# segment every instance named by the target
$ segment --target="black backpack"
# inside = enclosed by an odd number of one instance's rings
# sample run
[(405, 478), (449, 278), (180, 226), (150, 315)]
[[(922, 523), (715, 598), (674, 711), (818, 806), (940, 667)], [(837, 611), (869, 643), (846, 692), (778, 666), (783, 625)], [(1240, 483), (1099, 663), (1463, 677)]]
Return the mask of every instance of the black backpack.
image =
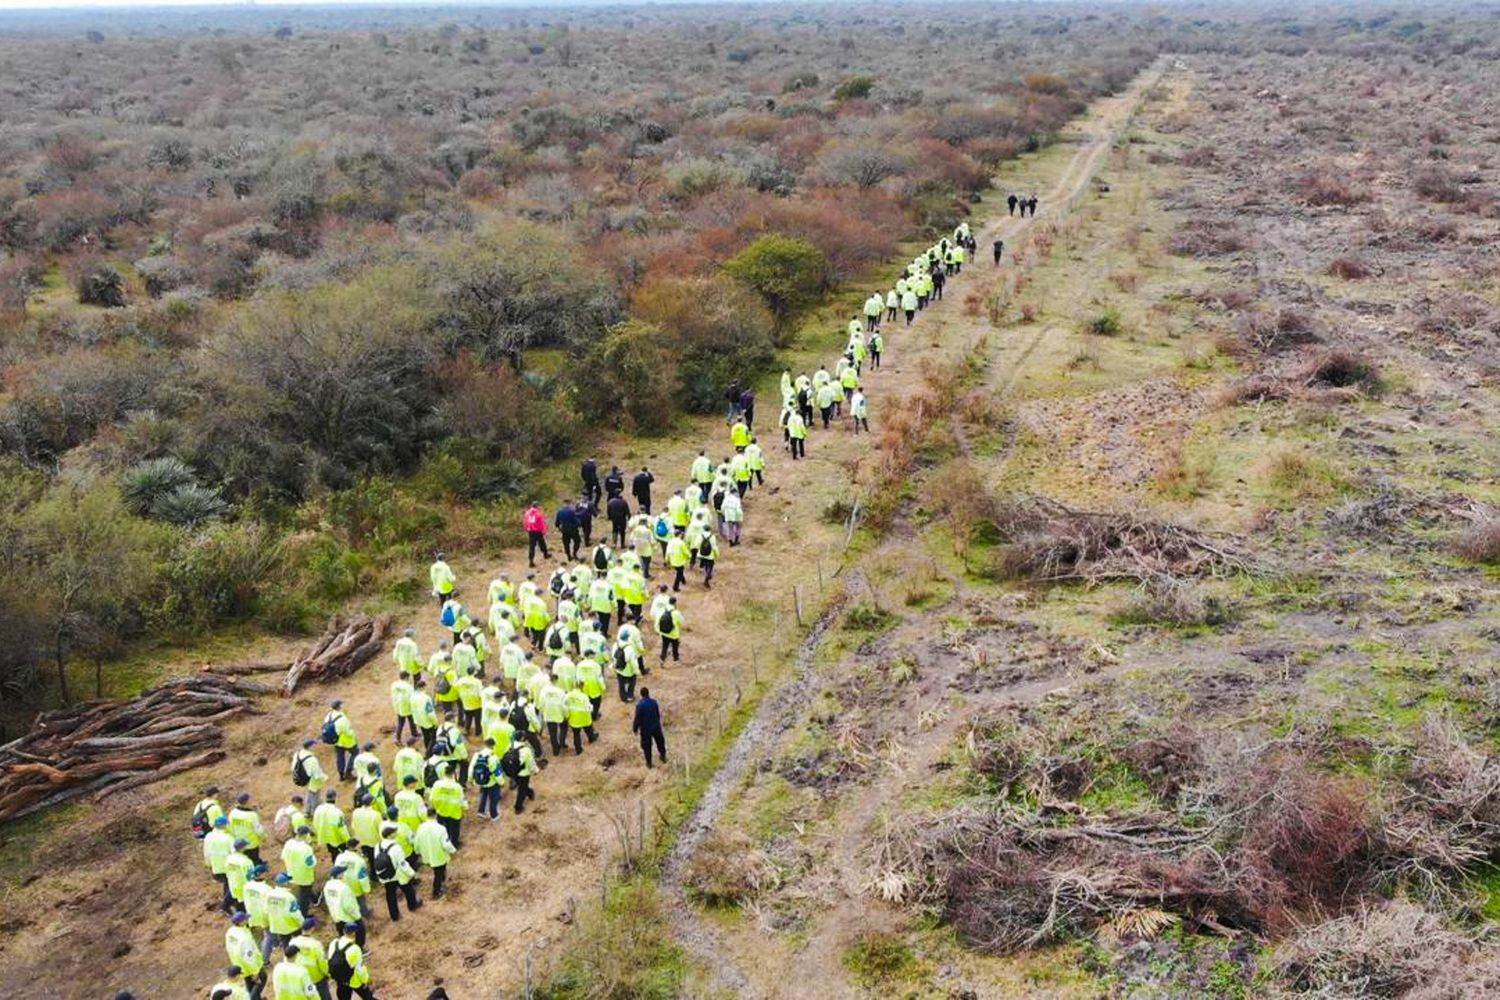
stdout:
[(434, 763), (429, 762), (424, 767), (423, 777), (425, 785), (430, 788), (437, 782), (438, 778), (437, 768)]
[(388, 882), (397, 878), (396, 866), (390, 854), (390, 847), (386, 846), (377, 851), (375, 855), (373, 869), (378, 880), (382, 882)]
[(529, 726), (529, 722), (523, 705), (517, 704), (512, 709), (509, 716), (509, 721), (513, 728), (518, 731), (525, 731)]
[(613, 658), (614, 668), (618, 674), (624, 674), (627, 668), (627, 659), (623, 647), (617, 647), (614, 651)]
[(662, 613), (657, 622), (657, 630), (659, 634), (664, 634), (672, 630), (674, 623), (672, 612), (669, 608)]
[(562, 651), (565, 647), (565, 643), (562, 637), (561, 631), (555, 630), (550, 635), (548, 639), (548, 649), (554, 651)]
[(299, 787), (306, 787), (310, 782), (310, 775), (306, 767), (307, 757), (305, 754), (300, 754), (295, 758), (292, 776), (294, 784)]
[(328, 964), (330, 974), (335, 981), (343, 985), (348, 985), (351, 981), (354, 974), (354, 968), (347, 959), (346, 952), (349, 946), (346, 942), (341, 947), (339, 942), (335, 942), (330, 949)]
[(511, 747), (502, 757), (500, 763), (501, 771), (508, 777), (514, 779), (520, 777), (522, 769), (519, 747)]
[(211, 828), (208, 821), (207, 812), (204, 807), (200, 806), (195, 809), (192, 818), (192, 830), (196, 839), (204, 839)]
[(710, 536), (705, 535), (704, 539), (700, 542), (698, 554), (701, 559), (713, 559), (713, 542)]
[(492, 775), (488, 758), (481, 756), (475, 759), (470, 776), (476, 784), (482, 787), (488, 785)]
[(601, 546), (597, 546), (594, 552), (593, 563), (596, 570), (607, 570), (609, 565), (609, 558), (605, 547)]

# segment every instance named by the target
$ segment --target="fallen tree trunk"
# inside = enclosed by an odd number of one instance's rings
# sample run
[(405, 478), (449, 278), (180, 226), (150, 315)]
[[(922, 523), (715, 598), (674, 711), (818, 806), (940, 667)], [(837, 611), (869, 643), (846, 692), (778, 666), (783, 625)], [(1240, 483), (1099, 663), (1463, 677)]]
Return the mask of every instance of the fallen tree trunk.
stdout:
[(289, 697), (306, 678), (325, 680), (349, 676), (376, 655), (382, 648), (384, 635), (390, 624), (389, 617), (374, 618), (362, 616), (342, 625), (337, 618), (330, 625), (330, 631), (318, 644), (294, 661), (289, 668), (282, 689), (283, 695)]
[(219, 762), (227, 756), (223, 750), (211, 750), (189, 757), (180, 759), (149, 773), (143, 773), (107, 787), (95, 795), (93, 801), (97, 803), (116, 793), (143, 786), (191, 769)]

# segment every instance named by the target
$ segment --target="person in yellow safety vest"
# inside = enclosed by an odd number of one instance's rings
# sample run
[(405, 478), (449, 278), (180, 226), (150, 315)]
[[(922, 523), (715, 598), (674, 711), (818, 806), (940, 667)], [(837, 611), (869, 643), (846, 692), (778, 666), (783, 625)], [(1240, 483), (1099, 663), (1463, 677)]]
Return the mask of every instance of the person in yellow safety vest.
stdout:
[(331, 920), (336, 926), (350, 928), (362, 942), (364, 935), (364, 915), (359, 902), (359, 896), (346, 879), (349, 871), (343, 866), (335, 865), (323, 889), (323, 902)]
[(291, 773), (293, 784), (299, 787), (304, 787), (315, 797), (326, 785), (327, 777), (316, 754), (317, 739), (306, 739), (298, 750), (293, 753), (291, 761)]
[(318, 845), (329, 852), (329, 861), (333, 861), (350, 841), (350, 828), (344, 818), (344, 811), (338, 806), (338, 792), (330, 788), (320, 805), (312, 813), (312, 836)]
[(368, 919), (368, 906), (367, 897), (371, 890), (374, 878), (370, 861), (361, 850), (352, 845), (341, 852), (335, 862), (334, 867), (344, 869), (343, 880), (355, 895), (358, 904), (366, 920)]
[(265, 838), (265, 829), (257, 812), (250, 808), (250, 794), (243, 793), (237, 797), (236, 805), (227, 815), (227, 823), (230, 834), (237, 840), (242, 840), (247, 844), (243, 851), (258, 865), (264, 863), (259, 852)]
[(298, 949), (288, 945), (283, 960), (275, 965), (271, 974), (271, 983), (275, 1000), (319, 1000), (319, 995), (305, 967), (297, 961)]
[(513, 693), (515, 693), (520, 667), (525, 658), (525, 652), (519, 644), (512, 640), (505, 643), (501, 648), (499, 655), (499, 661), (502, 675)]
[(690, 515), (687, 501), (682, 490), (676, 490), (668, 500), (666, 513), (669, 526), (673, 528), (685, 527), (688, 522)]
[(816, 403), (821, 417), (823, 428), (828, 429), (833, 416), (835, 404), (839, 401), (839, 390), (836, 383), (831, 380), (822, 384), (816, 391)]
[(515, 736), (515, 724), (511, 719), (516, 706), (508, 700), (502, 698), (497, 707), (497, 714), (485, 726), (483, 735), (487, 742), (494, 742), (497, 756), (503, 755), (510, 745)]
[[(482, 748), (475, 753), (472, 763), (471, 775), (479, 791), (478, 815), (491, 821), (496, 820), (502, 795), (502, 776), (500, 759), (504, 751), (496, 751), (497, 743), (495, 739), (487, 737)], [(510, 746), (507, 738), (506, 749)]]
[(854, 433), (858, 434), (862, 427), (864, 431), (869, 432), (868, 415), (868, 403), (865, 394), (860, 390), (855, 390), (851, 400), (851, 406), (850, 410)]
[(425, 670), (427, 676), (434, 684), (446, 671), (448, 663), (451, 659), (449, 639), (443, 639), (439, 641), (438, 647), (428, 659)]
[(901, 308), (905, 316), (906, 326), (910, 326), (914, 319), (918, 306), (919, 302), (917, 294), (909, 288), (901, 297)]
[(364, 744), (356, 755), (353, 762), (353, 770), (357, 781), (362, 782), (373, 774), (378, 774), (381, 769), (379, 757), (375, 752), (376, 744), (372, 741)]
[(225, 856), (224, 866), (228, 893), (235, 904), (230, 910), (243, 908), (244, 890), (256, 865), (243, 851), (244, 841), (235, 841), (229, 854)]
[(747, 455), (743, 453), (734, 456), (730, 464), (731, 479), (738, 494), (743, 497), (750, 489), (753, 472)]
[(411, 698), (412, 720), (422, 737), (425, 748), (430, 749), (435, 738), (438, 719), (435, 701), (426, 690), (426, 681), (418, 677), (414, 682), (414, 690)]
[(444, 722), (439, 726), (436, 744), (445, 744), (448, 750), (442, 757), (449, 765), (449, 770), (461, 786), (467, 783), (468, 751), (464, 732), (456, 723), (452, 715), (445, 713)]
[(894, 288), (887, 293), (885, 301), (886, 310), (886, 314), (885, 318), (887, 322), (895, 321), (901, 302), (901, 294)]
[(307, 917), (303, 922), (300, 933), (292, 938), (288, 946), (289, 951), (295, 949), (295, 960), (306, 970), (320, 1000), (333, 1000), (329, 987), (329, 972), (326, 948), (312, 933), (319, 923), (314, 917)]
[(720, 531), (732, 547), (739, 544), (744, 516), (743, 503), (738, 493), (731, 493), (726, 496), (720, 512)]
[(393, 650), (393, 658), (399, 672), (414, 675), (420, 671), (421, 656), (418, 644), (415, 638), (415, 628), (407, 627), (401, 637), (395, 642)]
[(440, 623), (450, 631), (452, 642), (457, 643), (462, 634), (473, 624), (464, 605), (455, 599), (450, 599), (444, 603), (440, 612)]
[(250, 1000), (251, 994), (246, 985), (245, 980), (237, 966), (230, 966), (226, 971), (223, 979), (209, 989), (209, 1000)]
[(317, 876), (317, 863), (316, 856), (310, 843), (312, 830), (304, 824), (296, 830), (295, 835), (284, 843), (281, 853), (283, 867), (296, 891), (299, 906), (304, 914), (309, 913), (316, 898), (314, 886)]
[(451, 598), (455, 590), (456, 582), (456, 577), (453, 571), (446, 561), (442, 552), (438, 552), (434, 561), (429, 568), (429, 572), (433, 595), (440, 606), (446, 601)]
[(489, 583), (487, 591), (488, 602), (492, 605), (498, 603), (509, 604), (513, 602), (515, 589), (507, 574), (501, 573)]
[(457, 685), (459, 696), (459, 715), (461, 727), (467, 733), (478, 735), (481, 730), (481, 711), (483, 703), (483, 683), (478, 673), (477, 665), (458, 678)]
[(434, 683), (434, 696), (439, 708), (445, 715), (457, 705), (459, 697), (457, 684), (458, 672), (451, 653), (445, 651), (441, 655), (438, 674)]
[(787, 415), (786, 422), (786, 429), (793, 461), (806, 456), (806, 450), (807, 426), (801, 414), (794, 410)]
[(342, 708), (342, 701), (337, 699), (330, 703), (330, 710), (323, 719), (321, 730), (321, 737), (323, 742), (334, 746), (336, 771), (341, 780), (352, 780), (353, 776), (352, 766), (353, 750), (358, 746), (358, 739), (351, 721)]
[(754, 474), (757, 485), (764, 485), (764, 472), (766, 464), (763, 448), (759, 445), (757, 436), (752, 435), (751, 440), (744, 452), (745, 458), (750, 471)]
[(284, 841), (292, 836), (298, 828), (309, 825), (303, 797), (299, 795), (292, 795), (287, 805), (282, 806), (277, 812), (274, 818), (273, 827)]
[(716, 534), (710, 530), (705, 532), (699, 542), (696, 554), (699, 562), (704, 571), (704, 583), (705, 589), (712, 589), (712, 579), (720, 551)]
[(737, 452), (741, 452), (749, 442), (751, 435), (750, 429), (742, 417), (731, 428), (730, 437), (731, 445)]
[(467, 633), (468, 640), (474, 649), (477, 668), (476, 672), (482, 675), (491, 657), (491, 646), (483, 630), (477, 626), (472, 626)]
[(700, 491), (700, 500), (707, 498), (707, 490), (713, 479), (713, 463), (701, 449), (691, 466), (690, 473), (692, 480), (698, 487)]
[(596, 654), (582, 658), (578, 664), (578, 684), (580, 689), (590, 702), (592, 718), (596, 721), (599, 717), (605, 686), (603, 678), (603, 668)]
[(230, 889), (230, 884), (226, 864), (227, 860), (235, 851), (235, 838), (228, 832), (228, 821), (226, 816), (221, 815), (215, 819), (214, 827), (204, 838), (202, 846), (204, 860), (214, 880), (219, 883), (221, 890), (221, 908), (227, 913), (233, 912), (235, 899)]
[(478, 663), (476, 651), (472, 643), (468, 641), (468, 634), (466, 631), (451, 648), (452, 670), (456, 677), (461, 677), (471, 669), (477, 667)]
[(565, 693), (559, 686), (549, 680), (538, 689), (536, 700), (547, 729), (552, 755), (556, 756), (560, 754), (565, 741), (565, 726), (566, 712), (564, 707)]
[(954, 272), (960, 274), (967, 257), (967, 251), (963, 245), (954, 246), (954, 259), (955, 261)]
[(691, 553), (683, 532), (679, 532), (668, 540), (666, 554), (667, 563), (674, 573), (674, 581), (671, 588), (675, 591), (679, 590), (685, 581), (684, 577), (686, 568), (690, 561)]
[(383, 814), (372, 807), (368, 798), (361, 793), (356, 793), (355, 807), (351, 813), (349, 825), (354, 838), (369, 859), (375, 847), (379, 843)]
[(523, 741), (514, 745), (502, 760), (502, 767), (516, 787), (514, 812), (517, 816), (523, 813), (527, 801), (535, 798), (535, 792), (531, 787), (531, 780), (539, 771), (539, 767), (534, 749), (529, 743)]
[(488, 625), (495, 637), (495, 641), (502, 646), (516, 635), (520, 617), (518, 611), (512, 604), (505, 602), (495, 602), (491, 604)]
[(346, 928), (339, 928), (341, 936), (330, 945), (329, 954), (330, 974), (337, 984), (337, 1000), (351, 1000), (356, 993), (362, 1000), (375, 1000), (375, 996), (369, 985), (370, 979), (361, 940), (350, 936)]
[(377, 762), (371, 772), (365, 777), (359, 780), (355, 790), (356, 802), (362, 797), (368, 802), (369, 806), (382, 816), (389, 807), (389, 797), (384, 782), (383, 772)]
[(616, 678), (620, 698), (622, 702), (631, 703), (634, 699), (635, 684), (640, 673), (640, 654), (631, 644), (617, 640), (611, 655), (611, 659)]
[[(274, 948), (283, 945), (301, 924), (302, 916), (296, 897), (288, 887), (290, 881), (286, 873), (279, 873), (271, 886), (261, 882), (253, 881), (247, 884), (247, 891), (261, 885), (264, 890), (260, 895), (260, 912), (247, 908), (251, 918), (250, 925), (255, 928), (258, 917), (265, 930), (261, 943), (262, 955), (268, 962)], [(247, 903), (251, 897), (247, 893)]]
[(530, 638), (533, 648), (537, 648), (541, 643), (552, 620), (546, 601), (539, 595), (534, 594), (527, 599), (523, 609), (523, 622)]
[(434, 809), (429, 809), (426, 816), (413, 837), (413, 843), (419, 858), (433, 871), (432, 898), (441, 898), (444, 893), (447, 866), (457, 848), (452, 841), (449, 831), (441, 821)]
[(857, 337), (862, 339), (863, 335), (863, 326), (857, 316), (849, 322), (846, 333), (851, 342)]
[(428, 798), (429, 804), (447, 830), (456, 849), (461, 846), (461, 822), (467, 810), (467, 804), (463, 787), (448, 773), (442, 773), (429, 793)]
[(403, 737), (403, 732), (409, 730), (410, 734), (416, 736), (417, 728), (412, 718), (412, 696), (415, 689), (411, 681), (412, 674), (403, 669), (390, 686), (390, 700), (396, 721), (394, 738), (399, 745)]
[(841, 378), (841, 383), (843, 388), (847, 394), (851, 394), (855, 391), (860, 388), (860, 381), (857, 368), (852, 366), (845, 369)]
[(615, 594), (610, 582), (607, 578), (599, 578), (592, 581), (589, 587), (588, 597), (589, 609), (594, 615), (601, 629), (608, 631), (610, 627), (610, 620), (615, 606)]
[(408, 775), (404, 780), (403, 787), (395, 794), (394, 805), (397, 821), (407, 827), (413, 833), (419, 825), (427, 807), (420, 790), (421, 786), (419, 781), (416, 777)]
[(664, 665), (669, 651), (674, 662), (680, 661), (680, 642), (684, 619), (678, 607), (676, 597), (671, 597), (669, 608), (658, 621), (658, 631), (662, 641), (660, 660)]
[(565, 691), (569, 690), (577, 686), (577, 663), (571, 657), (564, 655), (554, 659), (551, 671), (554, 683)]
[(895, 284), (894, 289), (898, 297), (904, 298), (909, 288), (909, 283), (907, 277), (902, 277), (897, 280)]
[(863, 311), (867, 325), (872, 331), (879, 326), (884, 303), (879, 292), (875, 290), (864, 304)]
[(869, 344), (869, 352), (872, 369), (877, 370), (880, 368), (880, 362), (883, 349), (883, 337), (877, 332), (872, 334)]
[[(617, 597), (623, 599), (627, 615), (638, 622), (641, 616), (647, 589), (646, 577), (640, 569), (628, 569), (621, 576), (620, 592)], [(604, 634), (599, 634), (597, 647), (592, 651), (596, 654), (603, 652), (605, 644)]]
[(218, 787), (209, 787), (203, 793), (204, 797), (195, 805), (192, 815), (192, 827), (195, 838), (202, 839), (213, 829), (217, 819), (226, 814), (217, 797), (219, 793)]
[(383, 885), (390, 919), (394, 922), (401, 920), (397, 894), (404, 894), (410, 912), (415, 912), (424, 904), (418, 899), (414, 883), (415, 872), (408, 860), (406, 851), (396, 839), (399, 824), (388, 823), (380, 830), (382, 837), (375, 851), (371, 869), (375, 876)]
[(583, 738), (586, 734), (590, 743), (596, 742), (598, 735), (594, 726), (594, 706), (588, 695), (582, 690), (575, 687), (565, 693), (563, 706), (566, 712), (568, 726), (572, 733), (575, 755), (581, 755), (583, 751)]
[(405, 787), (407, 777), (415, 777), (419, 787), (422, 787), (425, 759), (420, 751), (416, 749), (416, 739), (408, 739), (407, 743), (398, 749), (393, 759), (393, 774), (395, 783), (398, 788)]
[(231, 924), (225, 934), (225, 948), (229, 962), (246, 980), (259, 986), (263, 981), (265, 959), (253, 932), (248, 925), (249, 915), (241, 910), (231, 916)]

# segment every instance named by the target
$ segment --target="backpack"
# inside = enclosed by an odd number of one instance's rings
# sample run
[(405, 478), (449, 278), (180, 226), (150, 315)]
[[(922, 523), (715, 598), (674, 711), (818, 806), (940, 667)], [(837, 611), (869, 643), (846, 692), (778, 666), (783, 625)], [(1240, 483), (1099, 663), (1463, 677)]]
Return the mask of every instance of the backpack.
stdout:
[(529, 723), (525, 711), (524, 706), (518, 703), (511, 710), (508, 720), (514, 729), (518, 731), (525, 731), (528, 727)]
[(456, 623), (456, 607), (450, 604), (444, 607), (441, 614), (441, 624), (445, 627), (451, 630)]
[(548, 649), (555, 651), (561, 651), (565, 644), (559, 631), (553, 631), (548, 639)]
[(447, 695), (452, 689), (452, 685), (449, 681), (447, 675), (443, 674), (439, 678), (437, 682), (436, 688), (438, 695)]
[(521, 759), (518, 747), (511, 747), (501, 759), (500, 766), (503, 773), (513, 779), (518, 778), (521, 774)]
[(335, 981), (342, 985), (348, 985), (354, 974), (354, 967), (349, 963), (346, 953), (348, 945), (346, 944), (342, 947), (336, 942), (330, 949), (328, 964), (330, 974)]
[(593, 562), (595, 569), (600, 570), (607, 570), (609, 563), (608, 553), (602, 545), (595, 548)]
[(713, 542), (711, 536), (705, 536), (699, 545), (698, 554), (701, 559), (713, 559)]
[(205, 838), (210, 828), (206, 809), (200, 805), (195, 810), (192, 817), (192, 831), (195, 838), (200, 840)]
[(475, 783), (481, 787), (489, 785), (492, 774), (488, 757), (480, 756), (474, 760), (470, 776)]
[(617, 673), (623, 674), (627, 669), (627, 662), (624, 649), (618, 646), (614, 651), (613, 658), (614, 667)]
[(390, 847), (386, 846), (377, 851), (375, 855), (373, 868), (378, 881), (387, 882), (395, 880), (397, 876), (396, 866), (390, 854)]
[(321, 730), (320, 735), (321, 742), (327, 745), (335, 745), (338, 741), (338, 731), (336, 719), (331, 716), (324, 720)]
[(670, 609), (664, 611), (658, 619), (657, 624), (657, 630), (659, 634), (665, 634), (673, 629), (675, 623)]
[(430, 762), (425, 764), (423, 773), (424, 783), (430, 789), (439, 779), (436, 765)]
[(655, 522), (653, 531), (657, 538), (666, 538), (669, 534), (669, 528), (665, 518), (658, 518)]
[(299, 787), (306, 787), (310, 782), (310, 776), (306, 767), (307, 757), (305, 754), (299, 754), (295, 759), (293, 768), (292, 777), (294, 784)]

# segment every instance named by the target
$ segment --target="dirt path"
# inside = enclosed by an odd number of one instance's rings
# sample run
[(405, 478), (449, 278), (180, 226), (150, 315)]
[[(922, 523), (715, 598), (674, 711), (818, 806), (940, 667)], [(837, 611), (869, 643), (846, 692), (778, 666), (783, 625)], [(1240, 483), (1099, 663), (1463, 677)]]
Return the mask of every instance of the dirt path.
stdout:
[[(799, 650), (796, 670), (763, 702), (708, 785), (701, 802), (669, 856), (662, 883), (674, 900), (673, 924), (680, 943), (712, 974), (711, 988), (743, 999), (767, 996), (762, 984), (773, 980), (740, 967), (717, 930), (683, 894), (682, 870), (736, 793), (748, 782), (750, 764), (764, 753), (766, 746), (817, 690), (810, 680), (817, 645), (840, 609), (835, 603), (824, 612)], [(864, 895), (869, 874), (857, 852), (866, 829), (895, 794), (943, 753), (965, 717), (953, 712), (922, 740), (919, 754), (902, 754), (902, 766), (885, 770), (844, 825), (846, 833), (834, 850), (834, 880), (843, 896), (802, 954), (801, 968), (820, 971), (815, 995), (834, 996), (848, 989), (838, 977), (836, 940), (841, 910), (868, 910)], [(978, 284), (961, 277), (952, 290), (966, 293), (976, 286), (991, 290), (1005, 270), (993, 269), (986, 258), (991, 241), (1002, 238), (1012, 250), (1028, 226), (1061, 218), (1086, 190), (1147, 91), (1161, 79), (1162, 69), (1153, 67), (1121, 94), (1097, 102), (1087, 117), (1075, 126), (1085, 139), (1045, 195), (1037, 219), (1001, 216), (976, 234), (979, 250), (971, 270), (980, 272)], [(961, 296), (951, 295), (922, 313), (917, 324), (933, 345), (947, 351), (984, 333), (988, 322), (963, 316)], [(880, 379), (883, 404), (914, 388), (914, 366), (904, 365), (895, 380)], [(799, 977), (796, 986), (781, 981), (768, 995), (812, 995), (808, 982)], [(1031, 698), (1072, 682), (1055, 678), (1023, 684)], [(986, 700), (1008, 700), (1009, 692), (996, 690)], [(1045, 331), (1032, 334), (1033, 348)], [(1031, 348), (1023, 348), (1021, 361)]]

